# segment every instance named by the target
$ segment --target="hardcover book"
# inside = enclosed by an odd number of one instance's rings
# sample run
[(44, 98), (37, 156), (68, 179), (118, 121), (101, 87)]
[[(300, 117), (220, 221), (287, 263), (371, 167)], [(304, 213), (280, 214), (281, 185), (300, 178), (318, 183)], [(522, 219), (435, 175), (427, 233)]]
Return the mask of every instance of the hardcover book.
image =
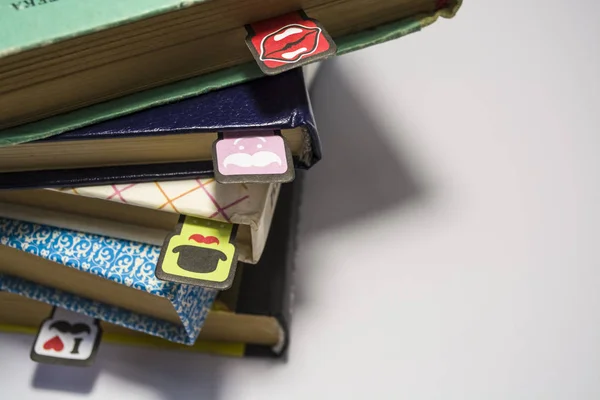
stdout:
[(194, 346), (181, 346), (176, 343), (191, 343), (187, 341), (176, 340), (180, 335), (170, 335), (142, 326), (136, 321), (148, 319), (144, 314), (125, 313), (112, 307), (107, 310), (101, 302), (91, 302), (88, 296), (62, 292), (50, 284), (41, 284), (0, 273), (0, 331), (34, 334), (43, 319), (47, 318), (53, 305), (81, 312), (102, 319), (105, 341), (133, 345), (153, 346), (168, 349), (182, 349), (236, 356), (253, 355), (280, 357), (285, 354), (289, 343), (289, 327), (291, 320), (291, 300), (299, 203), (301, 192), (301, 183), (298, 179), (292, 184), (283, 185), (281, 193), (281, 203), (274, 215), (273, 234), (258, 265), (241, 264), (232, 288), (219, 293), (207, 316)]
[(159, 247), (118, 239), (7, 219), (0, 219), (0, 288), (5, 291), (17, 293), (96, 318), (100, 317), (104, 320), (180, 343), (190, 344), (194, 343), (217, 292), (201, 287), (160, 281), (154, 275), (154, 270), (160, 251)]
[(292, 153), (295, 166), (308, 169), (321, 158), (320, 144), (302, 73), (300, 69), (157, 107), (61, 134), (50, 138), (16, 146), (0, 147), (0, 189), (32, 187), (54, 187), (79, 186), (92, 184), (183, 179), (213, 176), (212, 144), (218, 137), (218, 132), (237, 132), (278, 131), (285, 138)]
[(0, 191), (0, 217), (15, 219), (67, 229), (114, 237), (161, 247), (165, 238), (175, 227), (181, 215), (192, 216), (239, 225), (235, 242), (240, 260), (250, 263), (256, 263), (260, 257), (264, 248), (281, 184), (219, 184), (213, 179), (195, 179), (191, 180), (55, 189), (14, 190)]
[(309, 17), (317, 19), (325, 27), (336, 43), (339, 55), (415, 32), (432, 23), (440, 16), (452, 17), (460, 6), (460, 0), (339, 0), (300, 1), (283, 0), (266, 3), (258, 0), (240, 2), (235, 0), (194, 1), (154, 0), (105, 0), (101, 2), (85, 0), (24, 1), (2, 0), (0, 4), (0, 117), (0, 144), (6, 145), (39, 139), (143, 109), (261, 77), (262, 73), (245, 43), (245, 25), (276, 17), (302, 8)]

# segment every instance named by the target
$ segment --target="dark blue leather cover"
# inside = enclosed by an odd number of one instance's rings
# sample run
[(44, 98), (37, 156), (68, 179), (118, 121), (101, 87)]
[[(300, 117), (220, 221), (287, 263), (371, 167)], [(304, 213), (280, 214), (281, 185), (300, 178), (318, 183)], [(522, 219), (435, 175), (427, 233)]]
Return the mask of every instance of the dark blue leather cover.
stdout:
[[(305, 163), (294, 159), (296, 167), (307, 169), (321, 158), (321, 147), (301, 69), (296, 69), (277, 75), (263, 78), (246, 83), (149, 109), (101, 123), (64, 133), (38, 142), (51, 142), (73, 140), (94, 140), (106, 138), (158, 135), (173, 133), (225, 131), (229, 130), (290, 129), (304, 126), (310, 134), (312, 142), (312, 158)], [(0, 189), (42, 187), (64, 187), (161, 180), (174, 180), (213, 176), (212, 162), (188, 162), (179, 163), (58, 170), (0, 173)]]

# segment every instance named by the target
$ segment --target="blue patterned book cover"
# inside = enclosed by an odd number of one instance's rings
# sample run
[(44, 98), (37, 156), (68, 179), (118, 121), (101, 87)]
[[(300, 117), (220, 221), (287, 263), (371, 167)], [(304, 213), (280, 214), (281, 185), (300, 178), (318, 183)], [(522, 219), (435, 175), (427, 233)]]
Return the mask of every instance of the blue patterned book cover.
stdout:
[(195, 286), (160, 281), (153, 275), (160, 251), (160, 247), (129, 241), (4, 218), (0, 218), (0, 245), (5, 246), (87, 273), (169, 300), (181, 321), (180, 325), (130, 311), (126, 309), (102, 303), (53, 288), (44, 286), (0, 272), (0, 290), (22, 295), (26, 297), (77, 312), (128, 328), (163, 338), (171, 341), (190, 345), (194, 343), (216, 296), (217, 291)]

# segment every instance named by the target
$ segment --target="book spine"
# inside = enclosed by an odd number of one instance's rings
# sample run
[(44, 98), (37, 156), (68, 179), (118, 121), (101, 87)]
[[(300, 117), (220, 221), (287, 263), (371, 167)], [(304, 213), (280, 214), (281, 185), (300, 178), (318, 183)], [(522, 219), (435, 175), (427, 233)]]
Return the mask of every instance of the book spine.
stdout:
[(270, 236), (261, 259), (257, 265), (244, 267), (240, 291), (238, 296), (236, 312), (244, 314), (250, 314), (271, 316), (277, 318), (282, 329), (281, 342), (275, 347), (248, 345), (246, 349), (246, 356), (263, 356), (285, 358), (290, 340), (290, 326), (292, 315), (293, 275), (297, 241), (297, 227), (299, 219), (299, 211), (304, 172), (299, 171), (294, 182), (282, 185), (278, 203), (273, 220)]

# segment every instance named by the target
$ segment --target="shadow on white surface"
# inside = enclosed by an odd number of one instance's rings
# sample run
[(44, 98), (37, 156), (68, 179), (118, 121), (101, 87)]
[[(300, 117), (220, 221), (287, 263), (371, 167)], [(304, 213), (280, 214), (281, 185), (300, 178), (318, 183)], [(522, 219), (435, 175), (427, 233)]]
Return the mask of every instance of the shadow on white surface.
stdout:
[(316, 120), (323, 146), (323, 160), (308, 173), (304, 190), (303, 207), (308, 211), (303, 214), (303, 228), (312, 233), (353, 224), (357, 221), (394, 209), (408, 202), (425, 200), (425, 189), (423, 183), (418, 181), (408, 164), (404, 162), (397, 148), (392, 148), (386, 136), (402, 134), (402, 126), (393, 126), (394, 132), (388, 134), (385, 129), (368, 110), (372, 108), (362, 102), (361, 93), (355, 92), (350, 81), (351, 77), (344, 76), (338, 67), (340, 59), (332, 59), (323, 64), (311, 93)]
[[(331, 59), (322, 66), (310, 93), (323, 148), (323, 160), (308, 172), (304, 183), (299, 237), (301, 249), (313, 240), (324, 241), (333, 240), (336, 233), (348, 229), (355, 230), (357, 243), (364, 242), (362, 235), (372, 235), (376, 233), (359, 228), (363, 224), (369, 224), (371, 220), (389, 215), (410, 204), (429, 202), (432, 193), (411, 167), (408, 157), (403, 157), (402, 150), (398, 145), (403, 134), (403, 126), (384, 126), (373, 113), (373, 105), (365, 104), (357, 85), (340, 67), (343, 60)], [(317, 272), (311, 267), (315, 264), (305, 257), (298, 261), (296, 276), (295, 305), (299, 308), (305, 304), (309, 283), (315, 280), (315, 273), (321, 276), (322, 271)], [(340, 265), (327, 264), (327, 268), (340, 269)], [(392, 144), (389, 138), (395, 138)]]
[(38, 364), (31, 382), (33, 388), (42, 390), (76, 394), (89, 394), (95, 391), (95, 385), (99, 379), (126, 381), (128, 385), (143, 387), (144, 391), (151, 392), (155, 398), (170, 400), (194, 398), (211, 399), (220, 399), (219, 394), (222, 358), (201, 354), (114, 345), (104, 345), (100, 350), (95, 364), (87, 368), (70, 367)]
[(35, 369), (31, 384), (33, 388), (46, 390), (63, 391), (74, 393), (85, 394), (91, 393), (99, 375), (100, 371), (100, 366), (96, 364), (89, 368), (73, 367), (56, 365), (38, 364)]
[(123, 348), (113, 346), (104, 360), (103, 365), (107, 373), (124, 380), (153, 388), (152, 393), (161, 393), (161, 398), (169, 400), (199, 398), (212, 400), (220, 398), (219, 389), (221, 385), (222, 359), (217, 357), (201, 354), (162, 350)]

